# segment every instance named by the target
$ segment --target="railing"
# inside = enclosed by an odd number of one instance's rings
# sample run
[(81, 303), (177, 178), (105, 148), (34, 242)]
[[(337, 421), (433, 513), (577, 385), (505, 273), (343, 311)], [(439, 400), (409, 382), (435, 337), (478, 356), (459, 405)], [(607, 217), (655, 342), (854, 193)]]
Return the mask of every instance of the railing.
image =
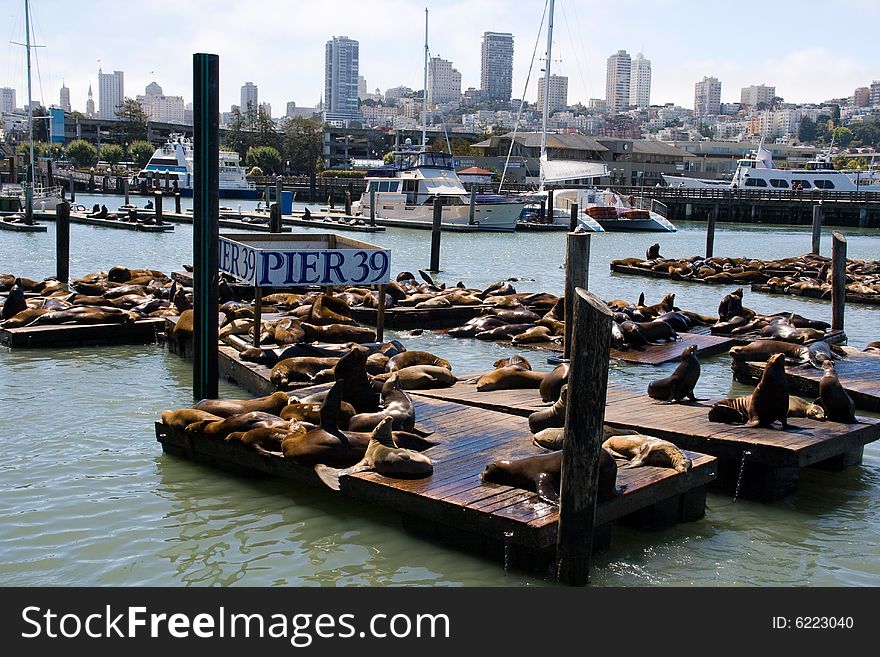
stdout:
[(623, 196), (632, 195), (642, 195), (652, 198), (705, 201), (706, 200), (733, 201), (769, 201), (773, 200), (792, 201), (844, 201), (858, 203), (880, 203), (880, 191), (857, 191), (819, 190), (815, 189), (798, 191), (775, 189), (746, 190), (742, 189), (717, 189), (695, 188), (619, 186), (610, 188)]

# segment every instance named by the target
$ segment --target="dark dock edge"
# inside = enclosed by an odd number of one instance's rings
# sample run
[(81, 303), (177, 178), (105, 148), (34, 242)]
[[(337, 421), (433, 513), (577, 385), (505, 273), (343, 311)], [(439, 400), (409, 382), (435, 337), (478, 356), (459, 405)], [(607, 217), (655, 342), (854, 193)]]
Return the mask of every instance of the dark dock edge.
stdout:
[(125, 324), (61, 325), (50, 325), (34, 327), (25, 327), (10, 329), (0, 329), (0, 344), (13, 348), (59, 347), (125, 344), (145, 344), (161, 342), (165, 334), (165, 318), (151, 318)]

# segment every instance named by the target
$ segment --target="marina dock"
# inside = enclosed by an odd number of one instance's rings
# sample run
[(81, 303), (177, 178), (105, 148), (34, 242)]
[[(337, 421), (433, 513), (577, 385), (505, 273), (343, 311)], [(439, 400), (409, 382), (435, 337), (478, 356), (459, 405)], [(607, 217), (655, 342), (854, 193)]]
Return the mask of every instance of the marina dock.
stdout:
[(34, 233), (39, 232), (46, 232), (47, 228), (45, 225), (36, 223), (32, 224), (16, 223), (4, 221), (0, 217), (0, 230), (3, 230), (13, 232), (30, 232)]
[[(851, 347), (844, 347), (847, 357), (835, 360), (835, 370), (842, 385), (853, 400), (857, 408), (880, 413), (880, 353), (865, 352)], [(819, 394), (819, 383), (824, 371), (808, 366), (786, 366), (786, 373), (790, 389), (810, 398), (817, 398)], [(733, 360), (732, 367), (734, 379), (743, 383), (755, 384), (760, 379), (765, 363)]]
[(0, 344), (14, 348), (24, 348), (129, 344), (147, 344), (159, 341), (164, 334), (165, 320), (161, 318), (152, 318), (125, 324), (51, 325), (5, 329), (0, 329)]

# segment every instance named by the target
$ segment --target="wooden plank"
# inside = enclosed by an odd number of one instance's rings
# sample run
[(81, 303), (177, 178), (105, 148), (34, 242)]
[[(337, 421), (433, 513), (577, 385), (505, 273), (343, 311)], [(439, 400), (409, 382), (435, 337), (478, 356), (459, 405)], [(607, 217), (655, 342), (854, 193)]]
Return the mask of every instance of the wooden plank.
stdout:
[(692, 345), (697, 345), (697, 357), (711, 355), (728, 351), (738, 341), (734, 338), (729, 336), (719, 336), (686, 332), (678, 333), (680, 339), (672, 342), (661, 344), (652, 344), (645, 347), (643, 351), (630, 350), (622, 351), (612, 348), (611, 353), (612, 358), (638, 364), (658, 365), (679, 360), (685, 349)]
[[(449, 328), (459, 326), (476, 317), (480, 316), (484, 309), (490, 307), (482, 304), (470, 306), (454, 306), (442, 308), (386, 307), (385, 312), (385, 328), (406, 329), (420, 328), (428, 330)], [(351, 307), (351, 318), (360, 323), (375, 326), (377, 319), (377, 308)]]
[(125, 324), (106, 324), (76, 325), (72, 324), (0, 329), (0, 343), (13, 348), (32, 347), (87, 346), (118, 344), (142, 344), (156, 342), (164, 335), (165, 323), (164, 318), (151, 318)]

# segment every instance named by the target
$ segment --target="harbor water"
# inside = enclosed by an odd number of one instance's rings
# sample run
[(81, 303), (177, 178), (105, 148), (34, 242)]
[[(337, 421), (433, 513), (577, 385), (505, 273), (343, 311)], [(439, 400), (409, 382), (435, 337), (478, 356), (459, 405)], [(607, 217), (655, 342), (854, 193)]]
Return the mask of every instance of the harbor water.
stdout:
[[(0, 439), (5, 457), (0, 465), (0, 585), (220, 586), (550, 586), (552, 579), (539, 573), (506, 572), (503, 566), (406, 533), (396, 513), (343, 499), (328, 490), (305, 490), (288, 481), (231, 474), (162, 453), (152, 425), (164, 409), (191, 406), (191, 364), (168, 352), (162, 344), (58, 349), (0, 349)], [(709, 493), (705, 519), (652, 533), (615, 526), (609, 550), (595, 556), (591, 582), (600, 586), (786, 586), (880, 586), (880, 444), (867, 445), (863, 464), (836, 473), (806, 469), (795, 495), (766, 504)], [(562, 292), (565, 233), (442, 234), (440, 282), (478, 287), (509, 278), (518, 291)], [(635, 299), (643, 291), (649, 304), (674, 291), (679, 308), (715, 315), (720, 298), (735, 287), (673, 282), (609, 273), (610, 260), (644, 254), (648, 245), (659, 241), (663, 257), (696, 255), (705, 251), (705, 225), (680, 223), (676, 234), (605, 233), (592, 236), (590, 289), (603, 298)], [(174, 233), (153, 234), (71, 225), (71, 275), (77, 277), (117, 265), (171, 272), (192, 261), (192, 226), (176, 225)], [(715, 239), (715, 254), (769, 258), (799, 255), (810, 251), (810, 229), (719, 224)], [(545, 354), (430, 333), (389, 332), (410, 348), (426, 349), (450, 360), (458, 374), (488, 369), (498, 357), (521, 353), (538, 369), (549, 370)], [(38, 280), (54, 274), (54, 224), (48, 221), (48, 234), (0, 232), (0, 270)], [(392, 249), (392, 272), (427, 268), (430, 255), (429, 232), (393, 229), (357, 238)], [(790, 311), (830, 322), (830, 302), (755, 294), (747, 290), (743, 304), (760, 312)], [(699, 397), (744, 395), (750, 388), (732, 382), (728, 355), (703, 358)], [(880, 337), (877, 307), (849, 304), (845, 313), (849, 344), (858, 348)], [(654, 367), (612, 363), (609, 381), (644, 388), (650, 380), (669, 374), (676, 364)], [(876, 258), (880, 250), (880, 232), (845, 230), (850, 258)], [(104, 203), (113, 211), (122, 198), (79, 194), (78, 204)], [(221, 397), (245, 397), (246, 391), (221, 381)], [(830, 231), (823, 236), (821, 252), (830, 255)], [(241, 201), (245, 210), (257, 203)]]

